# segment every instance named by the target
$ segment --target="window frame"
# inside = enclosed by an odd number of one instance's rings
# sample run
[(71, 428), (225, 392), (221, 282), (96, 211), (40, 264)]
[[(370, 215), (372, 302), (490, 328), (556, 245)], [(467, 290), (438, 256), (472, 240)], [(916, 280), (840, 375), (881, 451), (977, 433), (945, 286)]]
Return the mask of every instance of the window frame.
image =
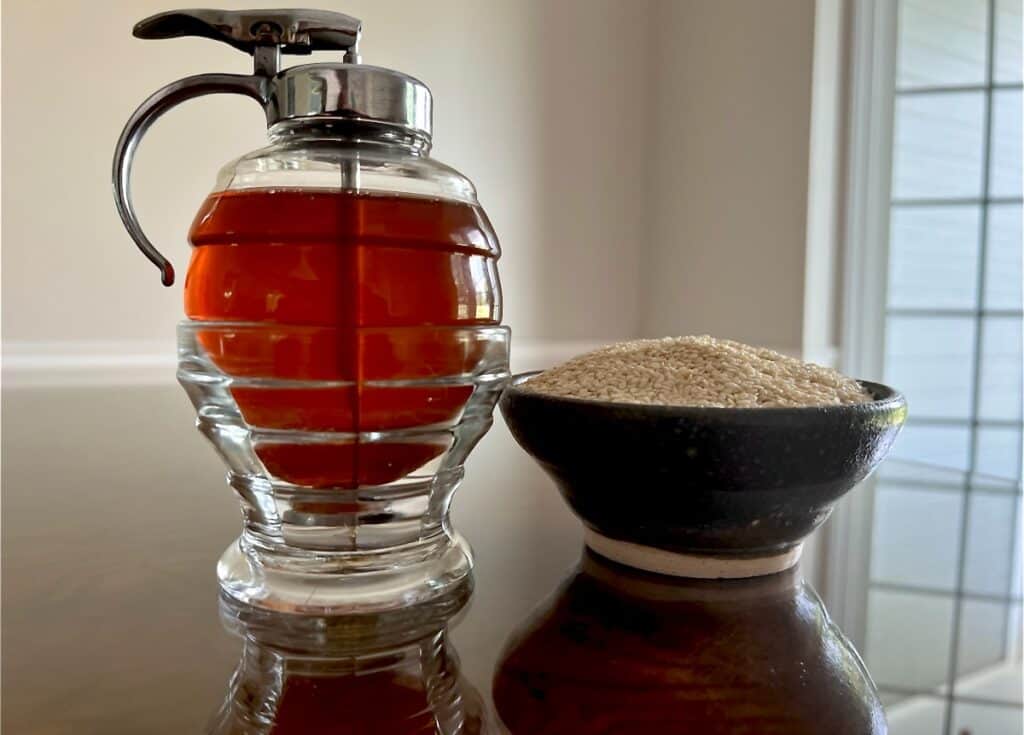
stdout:
[[(852, 4), (850, 51), (849, 105), (846, 162), (845, 220), (842, 233), (843, 265), (843, 293), (840, 326), (841, 355), (839, 368), (846, 374), (880, 381), (883, 373), (891, 191), (896, 65), (898, 4), (887, 0), (856, 0)], [(832, 616), (857, 647), (862, 648), (866, 639), (870, 556), (875, 482), (870, 478), (839, 504), (826, 531), (827, 552), (824, 597)]]
[[(845, 181), (845, 219), (842, 235), (844, 261), (840, 341), (842, 346), (840, 368), (848, 374), (875, 379), (883, 378), (888, 315), (901, 310), (887, 308), (892, 209), (926, 202), (896, 202), (892, 199), (895, 111), (899, 98), (917, 94), (976, 92), (984, 93), (982, 171), (983, 179), (977, 202), (979, 209), (979, 265), (976, 304), (969, 311), (975, 325), (971, 387), (969, 458), (961, 495), (962, 507), (955, 589), (948, 594), (954, 605), (947, 683), (932, 695), (910, 689), (905, 693), (943, 701), (943, 732), (953, 732), (956, 705), (971, 703), (971, 694), (960, 689), (964, 674), (957, 674), (966, 594), (964, 586), (973, 473), (976, 469), (985, 315), (1020, 317), (1019, 309), (1003, 316), (985, 305), (985, 259), (992, 205), (1020, 204), (1020, 197), (993, 197), (991, 176), (996, 99), (999, 92), (1022, 89), (1020, 81), (997, 82), (998, 6), (995, 0), (987, 1), (986, 76), (983, 84), (897, 88), (899, 2), (884, 0), (854, 0), (850, 12), (850, 52), (849, 105)], [(862, 651), (867, 638), (869, 590), (880, 586), (871, 580), (871, 555), (876, 484), (871, 478), (841, 503), (826, 531), (826, 583), (823, 595), (836, 621)], [(1006, 633), (1003, 640), (1006, 658), (1010, 658), (1020, 626), (1020, 604), (1009, 597), (1001, 601), (1007, 608)], [(1013, 530), (1012, 576), (1021, 574), (1021, 533)], [(1019, 475), (1015, 482), (1013, 518), (1019, 513), (1021, 500)], [(1020, 703), (983, 700), (976, 703), (1020, 709)], [(945, 207), (959, 203), (942, 197), (933, 204)]]

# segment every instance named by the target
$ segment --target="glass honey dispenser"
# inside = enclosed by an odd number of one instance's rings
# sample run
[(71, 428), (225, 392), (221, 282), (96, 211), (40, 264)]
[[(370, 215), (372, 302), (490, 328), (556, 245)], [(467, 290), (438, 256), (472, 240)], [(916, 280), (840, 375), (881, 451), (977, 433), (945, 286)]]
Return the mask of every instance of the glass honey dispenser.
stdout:
[[(184, 285), (185, 319), (178, 328), (178, 379), (196, 408), (198, 428), (213, 444), (228, 468), (228, 481), (242, 503), (244, 530), (219, 561), (218, 576), (224, 592), (240, 602), (291, 612), (361, 613), (430, 600), (467, 581), (472, 563), (468, 545), (449, 525), (449, 506), (468, 454), (491, 424), (493, 407), (508, 377), (509, 328), (502, 326), (497, 239), (468, 178), (431, 157), (432, 95), (423, 83), (400, 72), (360, 63), (360, 21), (340, 13), (303, 10), (181, 10), (154, 15), (137, 24), (133, 34), (146, 40), (198, 35), (228, 44), (254, 57), (253, 75), (204, 73), (172, 82), (148, 98), (130, 118), (117, 144), (112, 171), (117, 211), (136, 245), (160, 270), (163, 284), (174, 283), (174, 269), (143, 234), (128, 191), (133, 157), (141, 137), (156, 118), (182, 101), (213, 93), (241, 94), (257, 101), (265, 111), (270, 144), (225, 165), (190, 227), (191, 259)], [(342, 63), (317, 63), (281, 68), (281, 55), (325, 50), (344, 53)]]

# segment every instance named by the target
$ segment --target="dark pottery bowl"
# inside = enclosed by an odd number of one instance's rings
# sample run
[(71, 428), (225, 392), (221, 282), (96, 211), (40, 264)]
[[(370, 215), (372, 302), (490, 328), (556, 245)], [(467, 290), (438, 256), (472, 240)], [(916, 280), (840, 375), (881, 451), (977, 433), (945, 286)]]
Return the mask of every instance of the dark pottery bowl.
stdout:
[(827, 518), (835, 502), (864, 478), (883, 460), (907, 415), (905, 398), (888, 386), (860, 381), (875, 399), (861, 404), (788, 408), (721, 408), (658, 406), (570, 399), (531, 392), (520, 387), (537, 372), (515, 376), (500, 400), (500, 408), (516, 441), (552, 476), (570, 507), (589, 528), (608, 538), (679, 553), (724, 557), (762, 557), (791, 550)]

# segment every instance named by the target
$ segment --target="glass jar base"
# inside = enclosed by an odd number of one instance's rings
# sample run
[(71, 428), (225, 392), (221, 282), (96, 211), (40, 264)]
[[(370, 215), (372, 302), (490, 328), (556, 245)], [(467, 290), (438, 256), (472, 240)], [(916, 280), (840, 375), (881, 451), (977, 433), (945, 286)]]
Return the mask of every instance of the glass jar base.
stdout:
[(426, 605), (451, 595), (461, 588), (471, 585), (472, 554), (468, 543), (459, 534), (453, 534), (435, 555), (410, 563), (381, 566), (356, 572), (325, 572), (321, 563), (310, 566), (308, 571), (293, 560), (282, 566), (264, 562), (251, 548), (247, 551), (244, 536), (231, 543), (218, 562), (217, 573), (222, 591), (232, 599), (244, 604), (288, 613), (335, 615), (360, 615), (382, 613), (415, 605)]
[(698, 579), (740, 579), (775, 574), (790, 568), (798, 562), (802, 551), (802, 542), (779, 554), (757, 557), (721, 557), (680, 553), (611, 538), (598, 533), (589, 528), (585, 528), (584, 539), (587, 546), (600, 556), (630, 567), (659, 574)]

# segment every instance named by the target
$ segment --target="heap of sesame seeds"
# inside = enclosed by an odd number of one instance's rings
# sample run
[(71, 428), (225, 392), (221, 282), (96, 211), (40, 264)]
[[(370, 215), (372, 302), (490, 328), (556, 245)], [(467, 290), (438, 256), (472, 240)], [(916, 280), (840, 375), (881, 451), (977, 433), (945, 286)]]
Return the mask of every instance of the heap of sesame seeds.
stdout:
[(524, 390), (556, 396), (601, 401), (678, 406), (729, 407), (791, 407), (854, 404), (871, 400), (871, 396), (855, 381), (834, 370), (795, 359), (770, 350), (705, 335), (624, 342), (578, 356), (523, 383)]

